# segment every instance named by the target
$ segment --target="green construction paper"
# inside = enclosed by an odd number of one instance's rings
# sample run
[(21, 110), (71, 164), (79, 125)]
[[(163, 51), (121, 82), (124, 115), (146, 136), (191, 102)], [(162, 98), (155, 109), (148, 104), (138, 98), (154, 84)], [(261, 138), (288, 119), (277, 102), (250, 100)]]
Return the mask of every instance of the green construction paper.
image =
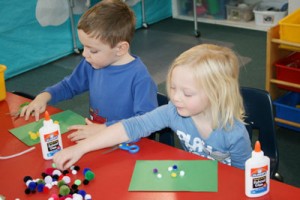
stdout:
[[(137, 160), (135, 166), (134, 171), (130, 182), (129, 191), (190, 191), (197, 192), (201, 191), (210, 192), (218, 192), (218, 168), (217, 161), (211, 160), (161, 160), (153, 161)], [(157, 176), (152, 170), (156, 168), (163, 177), (159, 178)], [(168, 168), (174, 166), (175, 164), (178, 170), (168, 171)], [(171, 177), (171, 172), (175, 172), (178, 175), (175, 177)], [(179, 176), (181, 169), (185, 172), (184, 176)]]
[[(37, 133), (42, 126), (43, 122), (44, 119), (40, 119), (39, 121), (30, 123), (10, 130), (8, 131), (10, 132), (14, 135), (20, 140), (27, 145), (30, 146), (34, 145), (39, 143), (40, 141), (39, 136), (38, 138), (34, 140), (30, 138), (29, 133), (31, 131), (35, 133)], [(83, 117), (76, 113), (72, 111), (68, 110), (61, 112), (50, 116), (53, 121), (57, 121), (59, 122), (61, 134), (68, 132), (68, 127), (72, 125), (81, 124), (85, 124), (85, 120)]]

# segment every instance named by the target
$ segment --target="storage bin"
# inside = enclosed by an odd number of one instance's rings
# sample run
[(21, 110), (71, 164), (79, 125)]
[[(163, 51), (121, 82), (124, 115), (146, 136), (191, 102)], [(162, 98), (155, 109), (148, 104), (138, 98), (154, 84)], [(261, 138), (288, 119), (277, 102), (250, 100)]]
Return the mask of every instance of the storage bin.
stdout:
[(253, 10), (254, 5), (244, 4), (239, 4), (236, 6), (228, 4), (227, 6), (226, 4), (227, 12), (227, 18), (228, 20), (237, 21), (249, 21), (253, 20), (254, 17)]
[[(275, 109), (276, 117), (282, 119), (297, 123), (300, 123), (300, 107), (299, 109), (300, 101), (300, 93), (292, 92), (288, 92), (283, 96), (274, 101), (273, 103), (275, 107)], [(298, 131), (300, 131), (300, 128), (277, 122), (277, 125), (291, 129)]]
[[(280, 80), (293, 83), (300, 84), (300, 52), (295, 52), (284, 58), (280, 60), (275, 63), (276, 71), (276, 77), (279, 81)], [(281, 85), (278, 85), (278, 87), (289, 90), (293, 91), (300, 92), (300, 89), (290, 87)]]
[(284, 2), (274, 1), (264, 1), (259, 3), (255, 6), (253, 11), (255, 16), (255, 21), (256, 25), (263, 26), (273, 26), (278, 24), (279, 20), (280, 20), (286, 16), (287, 12), (287, 2), (283, 1)]
[(204, 2), (203, 0), (205, 7), (206, 5), (207, 11), (207, 17), (211, 17), (217, 19), (226, 19), (226, 4), (230, 1), (228, 0), (205, 0)]
[(7, 68), (5, 65), (0, 64), (0, 101), (4, 100), (6, 97), (6, 93), (5, 80), (5, 76), (4, 78), (5, 74), (4, 73)]
[(279, 21), (279, 28), (280, 39), (283, 40), (287, 41), (292, 42), (300, 43), (300, 9), (298, 9), (291, 14), (285, 17)]

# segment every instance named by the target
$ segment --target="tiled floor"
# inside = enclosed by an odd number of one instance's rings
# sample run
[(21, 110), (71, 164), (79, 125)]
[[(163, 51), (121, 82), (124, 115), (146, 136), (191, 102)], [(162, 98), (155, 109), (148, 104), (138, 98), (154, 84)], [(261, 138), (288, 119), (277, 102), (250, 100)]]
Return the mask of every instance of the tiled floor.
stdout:
[[(264, 89), (265, 85), (265, 81), (266, 33), (264, 32), (227, 27), (218, 25), (199, 24), (199, 29), (203, 37), (199, 38), (194, 37), (193, 23), (179, 20), (168, 19), (155, 24), (150, 25), (148, 29), (141, 29), (137, 30), (131, 49), (132, 53), (141, 57), (144, 62), (148, 67), (151, 74), (158, 85), (161, 92), (165, 93), (164, 82), (168, 67), (174, 58), (187, 49), (197, 44), (204, 43), (213, 43), (227, 46), (233, 48), (239, 55), (242, 63), (240, 77), (240, 84), (243, 86), (254, 87)], [(24, 92), (35, 95), (46, 87), (59, 81), (65, 76), (71, 73), (72, 69), (78, 64), (82, 56), (73, 54), (10, 79), (6, 81), (7, 90), (11, 91), (15, 90)], [(298, 170), (300, 163), (300, 133), (277, 127), (280, 158), (279, 171), (283, 176), (286, 183), (300, 187), (300, 176)], [(88, 104), (88, 94), (84, 94), (69, 101), (60, 103), (56, 106), (62, 109), (70, 109), (84, 116), (87, 116)]]

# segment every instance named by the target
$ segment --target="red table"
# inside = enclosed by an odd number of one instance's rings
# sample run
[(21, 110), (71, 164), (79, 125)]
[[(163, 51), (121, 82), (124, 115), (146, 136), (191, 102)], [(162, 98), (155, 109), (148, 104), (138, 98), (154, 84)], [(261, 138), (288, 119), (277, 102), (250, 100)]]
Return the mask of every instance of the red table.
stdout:
[[(135, 154), (131, 154), (125, 151), (119, 150), (106, 154), (102, 154), (105, 150), (94, 151), (84, 156), (77, 164), (82, 168), (89, 167), (95, 174), (95, 179), (88, 184), (79, 186), (90, 194), (94, 200), (103, 199), (128, 199), (132, 200), (149, 199), (167, 200), (170, 199), (182, 199), (186, 200), (195, 199), (235, 199), (239, 200), (246, 199), (252, 199), (246, 197), (244, 193), (244, 171), (233, 167), (218, 163), (218, 192), (129, 192), (128, 189), (136, 160), (190, 160), (205, 159), (196, 155), (147, 139), (142, 139), (137, 143), (140, 147), (140, 151)], [(18, 157), (4, 160), (0, 160), (0, 195), (5, 196), (9, 200), (18, 198), (22, 199), (48, 199), (52, 193), (57, 193), (57, 189), (52, 189), (47, 193), (38, 193), (27, 195), (25, 193), (26, 186), (23, 180), (24, 176), (29, 175), (35, 178), (41, 178), (41, 174), (44, 170), (52, 165), (52, 161), (47, 161), (43, 160), (39, 143), (34, 150)], [(16, 111), (21, 103), (28, 101), (28, 99), (9, 93), (8, 92), (6, 100), (0, 102), (0, 118), (1, 122), (0, 131), (1, 136), (0, 143), (0, 156), (11, 155), (30, 148), (15, 137), (8, 130), (33, 121), (33, 116), (28, 122), (22, 118), (15, 121), (5, 113)], [(298, 199), (300, 196), (300, 189), (277, 181), (271, 180), (270, 187), (270, 192), (266, 196), (255, 199), (273, 200), (276, 199)], [(64, 148), (73, 144), (66, 138), (68, 133), (62, 135)], [(60, 112), (58, 108), (48, 107), (47, 110), (52, 114)], [(77, 175), (71, 176), (73, 182), (76, 178), (83, 180), (82, 170)]]

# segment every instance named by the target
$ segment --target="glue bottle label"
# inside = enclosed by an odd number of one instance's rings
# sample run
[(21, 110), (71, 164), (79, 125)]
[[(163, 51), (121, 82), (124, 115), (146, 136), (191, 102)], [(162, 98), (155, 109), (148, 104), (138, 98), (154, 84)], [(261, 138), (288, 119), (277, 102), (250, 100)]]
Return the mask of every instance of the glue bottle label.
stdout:
[(251, 194), (258, 194), (267, 191), (268, 187), (267, 181), (268, 165), (258, 168), (252, 168), (251, 171), (252, 183), (252, 187)]
[(47, 157), (51, 157), (57, 152), (61, 150), (61, 147), (59, 143), (59, 133), (57, 129), (55, 132), (54, 130), (54, 132), (43, 135), (43, 138), (46, 144), (48, 153), (47, 152)]

